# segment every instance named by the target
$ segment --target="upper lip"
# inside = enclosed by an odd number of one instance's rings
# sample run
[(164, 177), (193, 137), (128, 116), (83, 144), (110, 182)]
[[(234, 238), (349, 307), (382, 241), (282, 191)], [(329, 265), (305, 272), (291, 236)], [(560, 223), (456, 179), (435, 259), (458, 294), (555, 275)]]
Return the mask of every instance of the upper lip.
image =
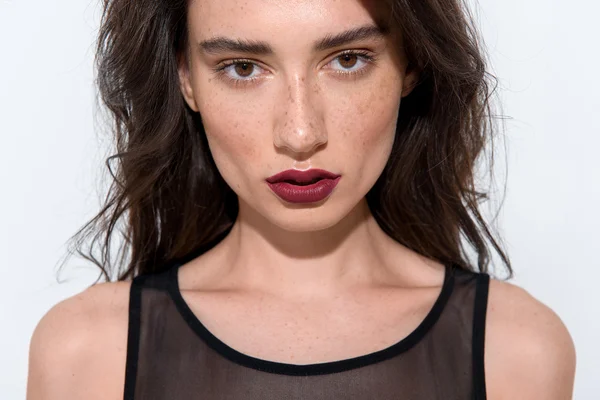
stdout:
[(285, 181), (293, 181), (303, 183), (309, 182), (313, 180), (318, 178), (327, 179), (334, 179), (340, 176), (339, 175), (325, 170), (319, 169), (311, 169), (304, 171), (291, 169), (289, 170), (283, 171), (270, 177), (265, 180), (270, 183), (275, 183)]

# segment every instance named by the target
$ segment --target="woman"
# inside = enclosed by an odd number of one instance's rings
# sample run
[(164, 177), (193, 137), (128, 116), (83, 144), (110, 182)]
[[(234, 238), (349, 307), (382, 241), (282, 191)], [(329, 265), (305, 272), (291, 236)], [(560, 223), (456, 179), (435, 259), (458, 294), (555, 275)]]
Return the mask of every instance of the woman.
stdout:
[[(106, 0), (97, 53), (100, 95), (112, 114), (118, 153), (110, 159), (116, 177), (103, 211), (79, 232), (78, 250), (99, 265), (110, 282), (98, 284), (52, 308), (37, 326), (31, 343), (28, 399), (535, 399), (571, 399), (575, 361), (574, 345), (560, 318), (524, 290), (488, 276), (489, 241), (512, 274), (510, 263), (477, 210), (484, 193), (475, 190), (476, 160), (492, 138), (494, 124), (488, 99), (492, 93), (481, 47), (467, 10), (456, 0), (338, 1), (184, 0)], [(123, 222), (125, 240), (120, 260), (124, 270), (111, 265), (110, 243)], [(479, 262), (472, 266), (461, 243), (461, 235), (471, 244)], [(87, 252), (81, 249), (84, 237), (94, 239)], [(102, 259), (93, 258), (98, 243)]]

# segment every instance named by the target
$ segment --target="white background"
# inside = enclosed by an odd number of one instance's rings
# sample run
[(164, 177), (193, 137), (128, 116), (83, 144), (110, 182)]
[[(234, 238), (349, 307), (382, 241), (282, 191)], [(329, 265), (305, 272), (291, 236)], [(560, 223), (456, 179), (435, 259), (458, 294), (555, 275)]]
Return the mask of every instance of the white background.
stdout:
[[(507, 0), (481, 0), (477, 11), (493, 65), (493, 71), (500, 79), (504, 113), (511, 118), (506, 124), (508, 188), (500, 223), (517, 276), (514, 281), (557, 312), (569, 328), (576, 345), (578, 359), (575, 400), (598, 400), (600, 365), (599, 261), (600, 237), (600, 168), (596, 151), (600, 146), (600, 124), (597, 117), (600, 107), (598, 3), (589, 1)], [(3, 281), (0, 292), (0, 399), (25, 399), (28, 347), (33, 328), (48, 309), (62, 299), (75, 294), (94, 281), (97, 270), (74, 257), (62, 276), (71, 280), (58, 285), (54, 268), (64, 253), (64, 242), (96, 211), (105, 145), (97, 138), (99, 118), (95, 117), (92, 59), (100, 12), (95, 0), (44, 1), (40, 0), (0, 0), (0, 265)], [(500, 170), (505, 156), (498, 153)]]

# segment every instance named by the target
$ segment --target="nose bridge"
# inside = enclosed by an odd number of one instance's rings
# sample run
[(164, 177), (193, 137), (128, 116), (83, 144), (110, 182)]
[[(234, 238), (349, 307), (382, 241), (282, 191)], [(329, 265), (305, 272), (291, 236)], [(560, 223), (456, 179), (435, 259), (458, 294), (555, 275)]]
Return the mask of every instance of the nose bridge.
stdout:
[(301, 74), (295, 74), (286, 81), (282, 97), (280, 113), (278, 115), (279, 121), (275, 124), (274, 143), (276, 147), (285, 148), (296, 153), (306, 153), (310, 152), (327, 141), (327, 134), (323, 123), (319, 97), (320, 91), (318, 85)]

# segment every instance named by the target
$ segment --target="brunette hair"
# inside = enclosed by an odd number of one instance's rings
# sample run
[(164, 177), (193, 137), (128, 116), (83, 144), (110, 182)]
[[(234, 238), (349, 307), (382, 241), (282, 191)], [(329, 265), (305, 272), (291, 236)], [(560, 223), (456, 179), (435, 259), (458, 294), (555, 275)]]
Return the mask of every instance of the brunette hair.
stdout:
[[(210, 153), (200, 114), (193, 112), (184, 101), (179, 84), (178, 59), (187, 49), (187, 0), (103, 0), (103, 11), (96, 50), (97, 84), (101, 100), (109, 112), (117, 152), (105, 160), (113, 178), (101, 210), (70, 239), (70, 254), (77, 253), (98, 266), (107, 280), (124, 280), (142, 273), (160, 272), (171, 262), (188, 260), (211, 248), (229, 232), (238, 212), (237, 196), (221, 177)], [(420, 80), (410, 95), (402, 101), (392, 153), (382, 174), (367, 196), (368, 205), (381, 228), (396, 241), (421, 254), (444, 263), (454, 263), (467, 270), (488, 272), (493, 246), (512, 277), (510, 261), (480, 211), (480, 204), (490, 197), (477, 187), (477, 165), (488, 143), (491, 151), (489, 170), (493, 170), (493, 140), (498, 128), (491, 101), (497, 81), (487, 70), (486, 56), (471, 13), (462, 0), (382, 0), (390, 10), (390, 23), (400, 28), (410, 65), (420, 71)], [(476, 255), (476, 263), (470, 262), (465, 241)], [(115, 241), (120, 246), (113, 252)]]

